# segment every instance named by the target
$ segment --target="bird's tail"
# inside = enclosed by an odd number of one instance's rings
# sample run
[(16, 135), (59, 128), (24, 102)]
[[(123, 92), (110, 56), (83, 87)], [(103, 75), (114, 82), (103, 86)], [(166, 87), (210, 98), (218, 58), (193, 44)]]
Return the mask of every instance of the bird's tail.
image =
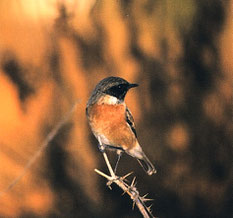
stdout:
[(148, 175), (151, 175), (157, 172), (155, 168), (148, 158), (147, 157), (143, 151), (141, 147), (137, 141), (135, 145), (132, 149), (128, 150), (126, 150), (127, 153), (138, 160), (138, 161), (144, 170)]
[(151, 175), (157, 172), (154, 166), (143, 152), (142, 153), (142, 158), (139, 159), (138, 157), (137, 159), (139, 163), (147, 174), (150, 175)]

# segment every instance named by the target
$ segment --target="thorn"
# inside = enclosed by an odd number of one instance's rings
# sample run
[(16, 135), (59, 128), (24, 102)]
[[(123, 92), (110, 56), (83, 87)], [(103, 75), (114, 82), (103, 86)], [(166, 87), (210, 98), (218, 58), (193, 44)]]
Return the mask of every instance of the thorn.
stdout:
[(126, 190), (120, 195), (122, 196), (128, 191)]
[(121, 177), (122, 180), (124, 180), (132, 174), (134, 173), (132, 172), (131, 172), (127, 174), (126, 175)]
[(142, 197), (143, 199), (147, 197), (149, 193), (148, 193), (143, 196)]
[(146, 198), (142, 199), (143, 202), (154, 201), (154, 199), (149, 199)]
[(152, 203), (148, 208), (149, 208), (150, 210), (153, 205)]
[(155, 200), (153, 199), (146, 198), (148, 195), (148, 193), (146, 194), (145, 195), (141, 197), (141, 200), (144, 202), (151, 201)]
[(125, 186), (126, 188), (122, 194), (122, 197), (125, 193), (130, 192), (130, 188), (131, 188), (128, 184), (121, 180)]
[(131, 183), (130, 187), (132, 187), (136, 185), (135, 181), (136, 179), (136, 177), (134, 177)]
[(136, 202), (134, 201), (133, 200), (132, 210), (134, 210)]
[(112, 181), (108, 181), (106, 184), (110, 190), (112, 190), (111, 183), (112, 185)]
[(152, 212), (152, 209), (151, 209), (153, 205), (152, 203), (151, 205), (147, 207), (148, 211), (151, 212)]
[[(123, 191), (122, 195), (120, 196), (122, 196), (127, 192), (129, 191), (129, 187), (127, 187), (127, 189)], [(126, 185), (127, 185), (127, 184), (126, 183)]]

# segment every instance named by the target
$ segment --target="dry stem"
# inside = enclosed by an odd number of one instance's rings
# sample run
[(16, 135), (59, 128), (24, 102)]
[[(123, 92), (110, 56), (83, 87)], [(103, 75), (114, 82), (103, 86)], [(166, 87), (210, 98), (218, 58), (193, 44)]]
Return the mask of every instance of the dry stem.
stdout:
[(128, 174), (122, 177), (120, 177), (116, 176), (111, 166), (106, 153), (104, 152), (103, 151), (103, 155), (107, 166), (111, 176), (108, 175), (102, 172), (97, 169), (95, 169), (95, 172), (104, 177), (108, 180), (107, 184), (110, 189), (111, 189), (111, 184), (114, 183), (120, 187), (123, 191), (123, 194), (127, 193), (133, 201), (133, 209), (135, 205), (136, 204), (139, 210), (143, 216), (145, 218), (154, 218), (154, 216), (152, 214), (150, 207), (147, 207), (145, 204), (146, 201), (150, 201), (153, 199), (147, 199), (146, 196), (148, 195), (144, 195), (142, 198), (139, 194), (139, 192), (136, 187), (136, 181), (135, 183), (136, 177), (134, 177), (130, 185), (126, 183), (126, 178), (133, 173), (128, 173)]
[(27, 163), (21, 173), (0, 193), (0, 197), (6, 193), (16, 185), (27, 172), (32, 165), (37, 159), (48, 145), (56, 135), (61, 128), (68, 120), (73, 112), (75, 111), (78, 101), (74, 103), (72, 107), (65, 115), (63, 119), (58, 122), (58, 123), (47, 136), (42, 144), (41, 144), (32, 157)]

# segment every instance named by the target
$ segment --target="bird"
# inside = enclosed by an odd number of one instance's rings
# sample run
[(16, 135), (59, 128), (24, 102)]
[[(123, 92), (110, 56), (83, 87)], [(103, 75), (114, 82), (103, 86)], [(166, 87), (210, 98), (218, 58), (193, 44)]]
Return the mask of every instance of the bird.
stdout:
[(115, 167), (115, 171), (122, 153), (125, 153), (137, 159), (140, 164), (146, 173), (149, 175), (156, 173), (156, 170), (154, 166), (147, 157), (143, 151), (138, 141), (137, 136), (134, 119), (131, 113), (124, 100), (127, 93), (130, 89), (138, 86), (138, 84), (130, 83), (124, 79), (119, 77), (115, 77), (111, 76), (103, 79), (97, 84), (95, 88), (92, 92), (86, 106), (86, 114), (88, 122), (94, 135), (99, 143), (99, 150), (104, 153), (105, 149), (116, 150), (118, 155), (118, 160)]

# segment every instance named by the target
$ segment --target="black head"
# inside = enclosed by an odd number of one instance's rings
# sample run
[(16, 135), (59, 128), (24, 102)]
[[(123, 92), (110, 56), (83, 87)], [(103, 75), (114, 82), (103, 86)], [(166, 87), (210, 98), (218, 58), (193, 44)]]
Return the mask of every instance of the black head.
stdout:
[(113, 96), (120, 100), (124, 100), (126, 94), (130, 88), (136, 87), (139, 85), (135, 84), (132, 84), (123, 79), (119, 77), (109, 77), (107, 78), (106, 78), (100, 82), (102, 90), (101, 91), (106, 94)]
[(136, 87), (139, 85), (135, 84), (132, 84), (123, 79), (119, 77), (107, 77), (99, 82), (96, 87), (94, 91), (93, 90), (93, 95), (102, 94), (107, 94), (115, 97), (121, 101), (124, 100), (126, 94), (130, 88)]

